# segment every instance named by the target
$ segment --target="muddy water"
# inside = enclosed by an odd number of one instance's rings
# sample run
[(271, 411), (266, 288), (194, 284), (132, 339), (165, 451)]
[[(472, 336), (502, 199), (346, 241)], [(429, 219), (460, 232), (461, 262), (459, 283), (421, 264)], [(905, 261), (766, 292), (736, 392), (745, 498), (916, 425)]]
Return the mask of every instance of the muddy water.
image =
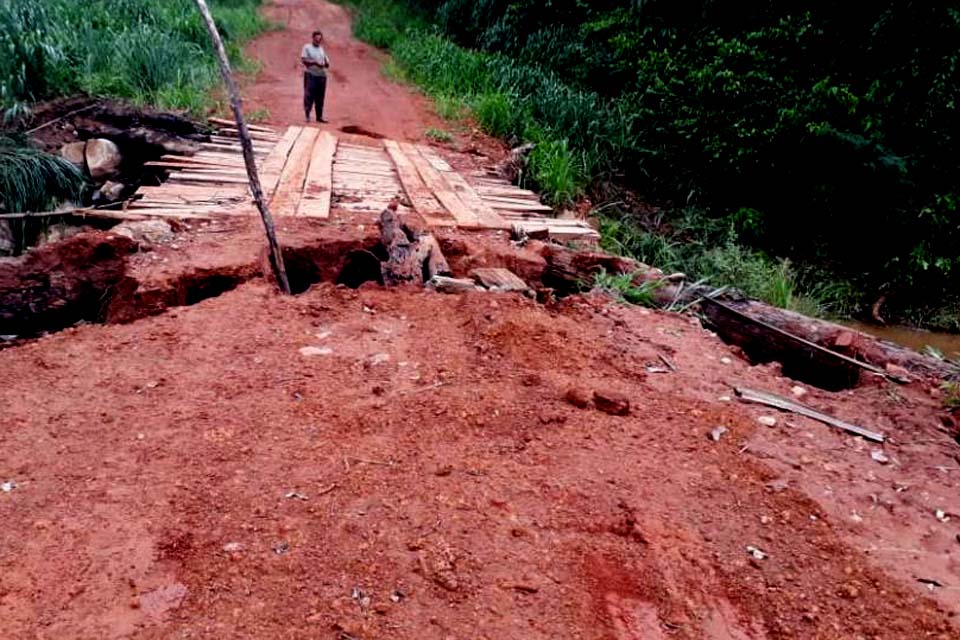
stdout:
[(845, 321), (841, 323), (852, 328), (921, 352), (928, 345), (934, 347), (942, 352), (947, 356), (953, 358), (960, 356), (960, 334), (933, 332), (901, 326), (882, 326), (853, 321)]

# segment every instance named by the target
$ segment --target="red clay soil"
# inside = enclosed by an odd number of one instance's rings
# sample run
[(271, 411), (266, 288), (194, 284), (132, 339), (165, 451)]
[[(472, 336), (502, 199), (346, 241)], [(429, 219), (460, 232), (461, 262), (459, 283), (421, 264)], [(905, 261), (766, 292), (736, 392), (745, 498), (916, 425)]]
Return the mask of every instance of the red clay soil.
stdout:
[[(336, 212), (330, 222), (279, 219), (277, 226), (297, 271), (322, 282), (298, 297), (281, 296), (259, 276), (263, 242), (253, 218), (184, 228), (173, 243), (131, 256), (127, 275), (138, 285), (109, 300), (108, 324), (79, 326), (0, 352), (0, 638), (327, 638), (344, 640), (448, 638), (630, 640), (863, 639), (960, 638), (960, 459), (937, 387), (918, 381), (904, 386), (868, 379), (853, 391), (827, 392), (804, 385), (806, 405), (889, 435), (879, 446), (809, 419), (739, 403), (733, 385), (792, 396), (796, 385), (772, 365), (754, 367), (689, 316), (647, 311), (590, 295), (543, 306), (518, 294), (441, 294), (415, 287), (349, 289), (333, 285), (346, 251), (370, 244), (374, 218)], [(479, 236), (450, 232), (441, 241), (458, 275), (476, 265), (507, 265), (531, 280), (543, 266), (531, 250), (516, 251), (503, 235)], [(397, 105), (416, 101), (401, 87), (389, 85)], [(374, 116), (356, 123), (374, 129), (385, 125)], [(324, 2), (297, 5), (331, 11)]]

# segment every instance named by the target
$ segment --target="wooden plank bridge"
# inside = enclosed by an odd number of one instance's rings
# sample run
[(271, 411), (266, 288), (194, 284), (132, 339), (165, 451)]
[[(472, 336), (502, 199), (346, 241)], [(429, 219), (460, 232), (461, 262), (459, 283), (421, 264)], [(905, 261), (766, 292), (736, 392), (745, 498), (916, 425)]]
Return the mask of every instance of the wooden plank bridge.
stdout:
[[(411, 208), (430, 226), (483, 230), (523, 229), (527, 233), (545, 232), (556, 239), (596, 239), (598, 233), (584, 221), (553, 218), (551, 208), (541, 203), (536, 193), (513, 185), (498, 176), (476, 171), (460, 174), (431, 147), (387, 140), (375, 145), (352, 143), (313, 127), (292, 126), (282, 131), (260, 126), (250, 127), (263, 190), (275, 217), (329, 218), (332, 210), (342, 213), (380, 213), (395, 197)], [(147, 164), (169, 172), (169, 179), (161, 185), (141, 187), (125, 210), (131, 215), (185, 218), (207, 218), (220, 215), (255, 215), (237, 132), (227, 121), (211, 121), (221, 127), (193, 156), (168, 155)]]

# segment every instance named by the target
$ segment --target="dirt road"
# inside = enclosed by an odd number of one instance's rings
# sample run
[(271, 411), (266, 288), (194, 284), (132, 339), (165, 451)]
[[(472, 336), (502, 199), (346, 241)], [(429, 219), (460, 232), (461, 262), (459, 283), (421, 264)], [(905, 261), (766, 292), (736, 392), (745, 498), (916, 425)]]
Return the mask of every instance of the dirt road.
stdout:
[[(262, 241), (254, 221), (230, 221), (183, 230), (174, 243), (134, 256), (126, 289), (111, 300), (111, 324), (81, 326), (0, 352), (0, 638), (328, 638), (342, 640), (449, 638), (623, 640), (833, 638), (958, 638), (960, 605), (960, 450), (948, 434), (936, 389), (920, 381), (904, 386), (866, 379), (857, 389), (830, 393), (784, 378), (774, 365), (753, 366), (689, 317), (618, 305), (605, 296), (572, 297), (544, 306), (515, 293), (444, 295), (413, 287), (349, 289), (332, 284), (345, 250), (369, 245), (376, 232), (371, 218), (336, 212), (328, 223), (288, 219), (277, 222), (295, 275), (319, 283), (297, 297), (281, 297), (257, 275)], [(431, 118), (417, 96), (376, 76), (376, 58), (349, 37), (344, 14), (325, 2), (279, 4), (300, 16), (334, 16), (326, 26), (335, 62), (355, 47), (369, 68), (369, 93), (352, 73), (357, 101), (382, 89), (391, 108), (357, 110), (356, 125), (412, 138)], [(504, 237), (445, 232), (440, 236), (456, 273), (477, 265), (507, 266), (533, 280), (544, 266), (533, 248), (514, 249)], [(793, 396), (822, 411), (888, 434), (882, 448), (810, 420), (736, 402), (733, 385)], [(302, 34), (273, 33), (251, 46), (275, 63), (299, 48)], [(284, 82), (266, 73), (250, 94), (276, 97), (273, 121), (284, 123)], [(333, 123), (347, 122), (342, 97), (334, 97)], [(300, 118), (293, 68), (292, 117)]]
[(383, 53), (352, 38), (350, 17), (346, 9), (336, 4), (314, 0), (276, 0), (268, 4), (264, 14), (272, 21), (286, 25), (285, 30), (268, 33), (247, 47), (247, 54), (261, 62), (261, 71), (253, 84), (245, 88), (245, 103), (249, 110), (265, 108), (270, 112), (269, 122), (280, 125), (299, 124), (303, 121), (302, 94), (302, 66), (299, 61), (301, 47), (310, 41), (312, 31), (319, 28), (325, 35), (324, 47), (331, 59), (325, 117), (331, 122), (324, 127), (340, 130), (356, 127), (393, 139), (419, 140), (429, 126), (441, 126), (426, 98), (384, 77), (380, 69), (385, 58)]

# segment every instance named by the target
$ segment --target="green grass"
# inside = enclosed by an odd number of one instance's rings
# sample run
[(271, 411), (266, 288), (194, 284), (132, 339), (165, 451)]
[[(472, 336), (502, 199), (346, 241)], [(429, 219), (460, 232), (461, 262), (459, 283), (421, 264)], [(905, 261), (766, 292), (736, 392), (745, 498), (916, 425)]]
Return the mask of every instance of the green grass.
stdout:
[(267, 121), (272, 116), (268, 108), (260, 108), (251, 111), (245, 114), (246, 120), (251, 123), (259, 123)]
[(559, 76), (538, 67), (526, 66), (505, 56), (462, 48), (434, 32), (424, 17), (412, 11), (402, 3), (390, 0), (347, 0), (347, 4), (355, 9), (354, 33), (359, 39), (391, 51), (391, 60), (384, 65), (384, 74), (393, 79), (416, 84), (436, 101), (438, 114), (445, 119), (458, 120), (469, 112), (483, 131), (513, 143), (536, 141), (539, 150), (531, 156), (528, 176), (553, 204), (563, 206), (583, 195), (587, 183), (617, 159), (614, 140), (627, 140), (625, 124), (616, 106), (606, 103), (596, 94), (567, 86)]
[[(13, 113), (34, 102), (79, 93), (100, 97), (122, 98), (136, 103), (203, 113), (213, 105), (209, 90), (220, 81), (208, 36), (192, 0), (90, 0), (82, 3), (74, 0), (32, 0), (28, 2), (0, 0), (0, 85), (0, 112)], [(241, 44), (270, 26), (256, 12), (259, 0), (213, 0), (212, 9), (233, 61), (242, 67)]]
[(468, 109), (467, 106), (462, 99), (455, 96), (451, 96), (443, 94), (434, 96), (435, 108), (438, 116), (448, 121), (457, 121), (463, 119)]
[(656, 306), (654, 295), (662, 283), (648, 281), (638, 285), (634, 282), (637, 277), (635, 273), (617, 274), (611, 274), (604, 271), (595, 275), (592, 288), (607, 294), (622, 302), (643, 306), (652, 307)]
[(448, 132), (444, 130), (430, 127), (430, 128), (426, 129), (425, 134), (426, 137), (436, 142), (443, 143), (449, 143), (453, 141), (453, 136)]
[(0, 209), (12, 212), (34, 212), (47, 210), (50, 205), (58, 201), (79, 199), (86, 183), (80, 171), (70, 163), (62, 158), (41, 152), (12, 139), (0, 137)]

